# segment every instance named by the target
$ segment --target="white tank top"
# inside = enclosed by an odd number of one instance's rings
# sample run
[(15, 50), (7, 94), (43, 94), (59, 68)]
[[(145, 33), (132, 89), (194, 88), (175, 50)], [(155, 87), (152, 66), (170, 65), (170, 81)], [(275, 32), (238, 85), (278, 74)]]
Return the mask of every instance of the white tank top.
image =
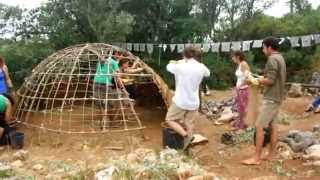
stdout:
[(243, 89), (248, 87), (248, 84), (247, 86), (245, 82), (246, 78), (246, 73), (241, 71), (240, 66), (241, 68), (241, 63), (240, 63), (235, 73), (235, 74), (237, 78), (237, 80), (236, 87), (240, 89)]

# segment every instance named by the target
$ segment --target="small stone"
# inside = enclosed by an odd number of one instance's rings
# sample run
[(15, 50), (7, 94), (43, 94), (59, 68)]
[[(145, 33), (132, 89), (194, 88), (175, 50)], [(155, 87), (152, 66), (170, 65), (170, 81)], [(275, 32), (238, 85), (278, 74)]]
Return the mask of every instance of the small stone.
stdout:
[(11, 165), (12, 167), (19, 168), (23, 166), (24, 165), (22, 161), (21, 160), (17, 160), (11, 163)]
[(106, 167), (105, 166), (103, 163), (98, 163), (95, 167), (94, 169), (96, 170), (100, 170)]
[(24, 161), (28, 159), (29, 155), (28, 151), (24, 150), (21, 150), (17, 151), (17, 152), (13, 154), (13, 160), (19, 160)]
[(32, 170), (38, 171), (43, 169), (43, 166), (41, 164), (37, 164), (32, 167), (34, 169)]
[(63, 169), (57, 169), (55, 172), (58, 174), (64, 173), (66, 171)]
[(149, 141), (151, 138), (149, 136), (145, 135), (143, 135), (143, 140), (145, 141)]
[(85, 150), (89, 150), (89, 146), (85, 144), (85, 145), (82, 146), (82, 149)]
[(306, 177), (310, 177), (314, 175), (316, 172), (315, 170), (308, 170), (306, 174)]
[(61, 179), (61, 177), (56, 175), (49, 174), (45, 176), (45, 180), (52, 180)]
[(288, 96), (294, 98), (301, 97), (303, 94), (302, 88), (301, 84), (295, 83), (294, 82), (291, 86), (291, 87), (288, 93)]
[(292, 155), (290, 151), (288, 150), (285, 151), (280, 153), (281, 158), (286, 159), (292, 159)]
[(258, 177), (250, 179), (251, 180), (277, 180), (279, 179), (275, 176), (260, 176), (262, 177)]
[(313, 132), (320, 132), (320, 125), (316, 125), (314, 126), (313, 127)]
[(0, 171), (7, 171), (11, 170), (11, 167), (5, 164), (0, 162)]
[(127, 155), (127, 159), (129, 164), (133, 164), (137, 162), (138, 158), (139, 157), (135, 154), (132, 153)]

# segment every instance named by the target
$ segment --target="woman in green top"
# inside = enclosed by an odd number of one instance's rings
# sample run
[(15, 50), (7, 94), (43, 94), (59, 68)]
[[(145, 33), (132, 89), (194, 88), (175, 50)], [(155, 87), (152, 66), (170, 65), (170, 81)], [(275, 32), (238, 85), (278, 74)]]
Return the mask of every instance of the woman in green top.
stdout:
[(115, 75), (119, 70), (118, 62), (111, 57), (107, 58), (109, 59), (102, 58), (98, 63), (96, 69), (96, 73), (94, 79), (94, 97), (99, 99), (100, 105), (102, 103), (100, 100), (102, 99), (111, 98), (110, 95), (114, 93), (113, 87), (113, 79), (117, 77)]
[[(111, 99), (117, 99), (118, 92), (117, 87), (122, 88), (122, 83), (119, 83), (119, 78), (117, 74), (119, 72), (119, 68), (118, 63), (114, 58), (110, 57), (106, 59), (104, 58), (103, 58), (98, 62), (94, 79), (94, 96), (97, 100), (96, 101), (97, 105), (100, 106), (103, 116), (103, 124), (104, 122), (103, 128), (110, 123), (106, 120), (108, 119), (107, 115), (111, 110), (115, 109), (115, 108), (117, 101)], [(112, 86), (114, 86), (114, 82), (116, 83), (115, 87)]]
[(9, 95), (5, 94), (1, 95), (0, 96), (0, 138), (1, 143), (5, 141), (6, 141), (5, 135), (9, 134), (11, 130), (10, 126), (9, 125), (12, 120), (12, 114), (14, 102), (13, 98)]

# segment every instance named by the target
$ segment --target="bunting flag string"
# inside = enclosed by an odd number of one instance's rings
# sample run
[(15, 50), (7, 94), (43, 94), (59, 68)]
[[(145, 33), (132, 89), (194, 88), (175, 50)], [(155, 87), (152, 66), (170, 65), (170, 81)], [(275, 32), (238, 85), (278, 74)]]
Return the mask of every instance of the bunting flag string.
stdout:
[[(145, 52), (151, 55), (154, 53), (154, 48), (159, 48), (160, 52), (165, 52), (169, 49), (171, 53), (175, 52), (179, 53), (183, 52), (185, 47), (192, 46), (202, 50), (205, 53), (210, 53), (208, 52), (217, 53), (221, 52), (226, 53), (232, 51), (241, 50), (245, 52), (252, 50), (250, 49), (261, 48), (263, 40), (247, 40), (245, 41), (218, 42), (194, 43), (189, 43), (165, 44), (143, 43), (121, 43), (117, 42), (112, 44), (131, 51), (140, 52)], [(281, 38), (281, 42), (278, 44), (282, 44), (285, 41), (290, 42), (291, 48), (304, 47), (311, 47), (309, 46), (320, 44), (320, 34), (308, 34), (310, 35), (296, 36)]]

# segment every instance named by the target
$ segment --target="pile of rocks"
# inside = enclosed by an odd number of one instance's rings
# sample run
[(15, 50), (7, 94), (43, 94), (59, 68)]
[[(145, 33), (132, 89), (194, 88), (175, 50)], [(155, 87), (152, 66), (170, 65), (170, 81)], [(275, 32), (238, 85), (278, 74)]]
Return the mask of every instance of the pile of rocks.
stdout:
[(230, 109), (233, 111), (231, 112), (235, 112), (234, 103), (235, 105), (235, 99), (233, 98), (229, 98), (231, 99), (220, 101), (221, 102), (210, 100), (212, 101), (207, 101), (203, 102), (201, 106), (201, 110), (208, 118), (208, 119), (212, 120), (220, 118), (222, 114), (225, 110)]
[(127, 179), (169, 179), (176, 179), (191, 180), (207, 178), (210, 179), (222, 179), (214, 174), (208, 173), (203, 169), (194, 161), (182, 153), (172, 149), (166, 149), (158, 153), (152, 150), (148, 149), (138, 149), (134, 152), (129, 154), (113, 160), (102, 169), (97, 172), (95, 178), (96, 180)]
[[(314, 72), (312, 75), (312, 77), (310, 83), (310, 84), (320, 86), (320, 72)], [(310, 88), (309, 90), (313, 93), (315, 94), (319, 94), (319, 88)]]
[(304, 165), (315, 165), (320, 166), (320, 125), (317, 125), (313, 127), (313, 131), (305, 131), (291, 130), (285, 137), (280, 139), (281, 142), (280, 145), (283, 149), (281, 153), (280, 154), (283, 158), (287, 159), (291, 159), (296, 156), (297, 157), (303, 157), (301, 158), (307, 161)]
[[(303, 152), (308, 148), (313, 145), (318, 144), (320, 144), (320, 141), (318, 137), (316, 136), (318, 132), (316, 131), (311, 132), (307, 131), (305, 132), (297, 130), (290, 130), (288, 134), (283, 138), (280, 139), (280, 141), (285, 143), (288, 144), (293, 151), (293, 152), (297, 153), (298, 152)], [(314, 129), (316, 129), (315, 127)]]

